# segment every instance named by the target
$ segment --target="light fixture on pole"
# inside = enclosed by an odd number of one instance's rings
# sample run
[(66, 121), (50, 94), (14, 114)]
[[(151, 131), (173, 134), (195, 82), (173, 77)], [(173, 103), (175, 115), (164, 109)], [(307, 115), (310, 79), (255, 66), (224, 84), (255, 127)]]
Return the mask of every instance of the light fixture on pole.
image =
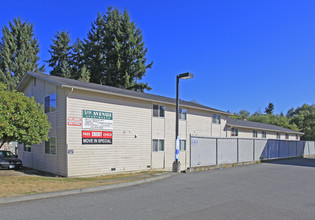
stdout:
[(180, 172), (180, 168), (179, 155), (180, 148), (179, 131), (179, 79), (186, 79), (193, 78), (193, 74), (189, 72), (185, 73), (183, 73), (176, 76), (176, 127), (175, 146), (175, 160), (173, 164), (173, 172)]

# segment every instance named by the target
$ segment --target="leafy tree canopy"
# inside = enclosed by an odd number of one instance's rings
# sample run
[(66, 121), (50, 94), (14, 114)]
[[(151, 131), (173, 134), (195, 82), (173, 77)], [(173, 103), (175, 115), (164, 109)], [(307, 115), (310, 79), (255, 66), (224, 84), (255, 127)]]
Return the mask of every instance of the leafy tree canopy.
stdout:
[[(305, 133), (301, 138), (303, 140), (315, 140), (315, 105), (310, 105), (304, 104), (304, 105), (295, 109), (293, 108), (289, 109), (286, 115), (282, 113), (278, 114), (263, 114), (260, 112), (256, 112), (252, 114), (244, 109), (239, 112), (230, 117), (238, 119), (253, 121), (263, 123), (275, 125), (286, 128), (298, 131)], [(273, 105), (271, 107), (270, 102), (266, 110), (272, 110), (267, 112), (273, 112)]]
[(27, 97), (22, 93), (18, 92), (15, 90), (9, 91), (4, 84), (0, 83), (0, 150), (5, 142), (17, 141), (24, 144), (29, 145), (40, 143), (44, 140), (48, 140), (48, 133), (51, 127), (47, 117), (42, 106), (38, 103), (32, 98)]
[(37, 40), (34, 35), (33, 24), (27, 22), (23, 22), (20, 17), (13, 19), (13, 22), (9, 22), (9, 26), (4, 26), (2, 29), (2, 33), (3, 35), (0, 42), (0, 82), (5, 83), (9, 90), (13, 90), (19, 82), (24, 74), (28, 71), (41, 72), (45, 71), (44, 65), (40, 68), (38, 63), (39, 59), (38, 55), (39, 51), (39, 44)]
[(304, 104), (304, 105), (295, 109), (290, 109), (287, 114), (288, 118), (289, 118), (290, 122), (296, 124), (300, 131), (304, 132), (305, 134), (306, 135), (302, 136), (303, 140), (315, 140), (315, 105), (310, 105)]

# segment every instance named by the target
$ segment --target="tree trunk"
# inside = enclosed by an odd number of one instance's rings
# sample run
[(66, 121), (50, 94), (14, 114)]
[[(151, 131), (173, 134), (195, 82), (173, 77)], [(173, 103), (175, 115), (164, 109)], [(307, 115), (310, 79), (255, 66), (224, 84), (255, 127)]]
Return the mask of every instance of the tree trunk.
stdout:
[(0, 150), (2, 147), (6, 142), (7, 141), (5, 141), (4, 140), (0, 146)]

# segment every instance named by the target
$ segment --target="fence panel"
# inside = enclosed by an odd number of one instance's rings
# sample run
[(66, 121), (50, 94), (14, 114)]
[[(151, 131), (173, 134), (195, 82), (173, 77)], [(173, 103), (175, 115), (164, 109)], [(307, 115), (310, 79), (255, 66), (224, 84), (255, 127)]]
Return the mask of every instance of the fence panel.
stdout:
[(261, 156), (263, 156), (263, 158), (268, 158), (268, 153), (267, 142), (268, 144), (267, 140), (260, 140), (256, 139), (258, 140), (254, 140), (255, 144), (255, 161), (260, 159)]
[(279, 156), (280, 158), (284, 158), (289, 156), (288, 142), (283, 140), (281, 142), (280, 140), (280, 145)]
[(237, 139), (218, 139), (218, 162), (219, 164), (236, 163), (237, 161)]
[(216, 139), (214, 138), (202, 138), (192, 137), (191, 150), (191, 166), (193, 167), (202, 166), (206, 166), (215, 165), (216, 163)]
[(315, 146), (313, 141), (308, 141), (309, 149), (309, 153), (310, 155), (314, 155), (315, 153)]
[(291, 141), (285, 140), (251, 139), (232, 138), (192, 137), (191, 140), (191, 167), (204, 166), (209, 166), (219, 164), (224, 164), (242, 162), (256, 161), (260, 159), (286, 158), (307, 155), (315, 155), (315, 141)]
[(268, 140), (269, 154), (268, 160), (269, 159), (278, 158), (279, 156), (279, 149), (280, 145), (279, 140)]
[(245, 162), (252, 161), (253, 159), (253, 149), (254, 141), (251, 139), (239, 139), (239, 162)]
[(304, 154), (304, 153), (306, 146), (306, 142), (304, 141), (297, 141), (297, 156), (303, 156)]
[(289, 157), (293, 157), (297, 156), (297, 146), (296, 141), (288, 141), (288, 153), (289, 151), (288, 155)]

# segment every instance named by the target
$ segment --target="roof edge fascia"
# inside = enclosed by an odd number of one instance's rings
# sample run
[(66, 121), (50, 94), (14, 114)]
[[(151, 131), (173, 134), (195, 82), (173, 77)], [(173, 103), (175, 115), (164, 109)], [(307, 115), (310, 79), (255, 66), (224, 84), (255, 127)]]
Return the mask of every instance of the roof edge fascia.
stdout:
[(257, 127), (248, 127), (236, 125), (232, 125), (228, 123), (226, 124), (231, 127), (244, 128), (251, 129), (251, 128), (264, 131), (272, 131), (286, 133), (295, 134), (299, 134), (304, 135), (304, 133), (302, 132), (291, 130), (293, 131), (284, 131), (269, 129), (265, 129)]
[(40, 75), (40, 74), (44, 74), (45, 73), (40, 73), (34, 74), (36, 73), (30, 72), (28, 70), (27, 74), (32, 75), (30, 76), (36, 77), (49, 82), (57, 86), (62, 87), (62, 84), (58, 83), (54, 81), (41, 76)]
[[(81, 90), (106, 94), (110, 94), (111, 95), (125, 97), (141, 100), (153, 102), (155, 102), (155, 100), (149, 99), (147, 98), (137, 97), (130, 95), (120, 94), (112, 92), (98, 90), (75, 86), (66, 85), (62, 85), (61, 87), (66, 88), (71, 88)], [(218, 113), (228, 115), (230, 115), (230, 113), (226, 113), (219, 110), (215, 110), (191, 106), (183, 104), (180, 104), (180, 106), (190, 108), (197, 109), (210, 112)], [(175, 103), (159, 101), (156, 102), (166, 104), (176, 105)]]

